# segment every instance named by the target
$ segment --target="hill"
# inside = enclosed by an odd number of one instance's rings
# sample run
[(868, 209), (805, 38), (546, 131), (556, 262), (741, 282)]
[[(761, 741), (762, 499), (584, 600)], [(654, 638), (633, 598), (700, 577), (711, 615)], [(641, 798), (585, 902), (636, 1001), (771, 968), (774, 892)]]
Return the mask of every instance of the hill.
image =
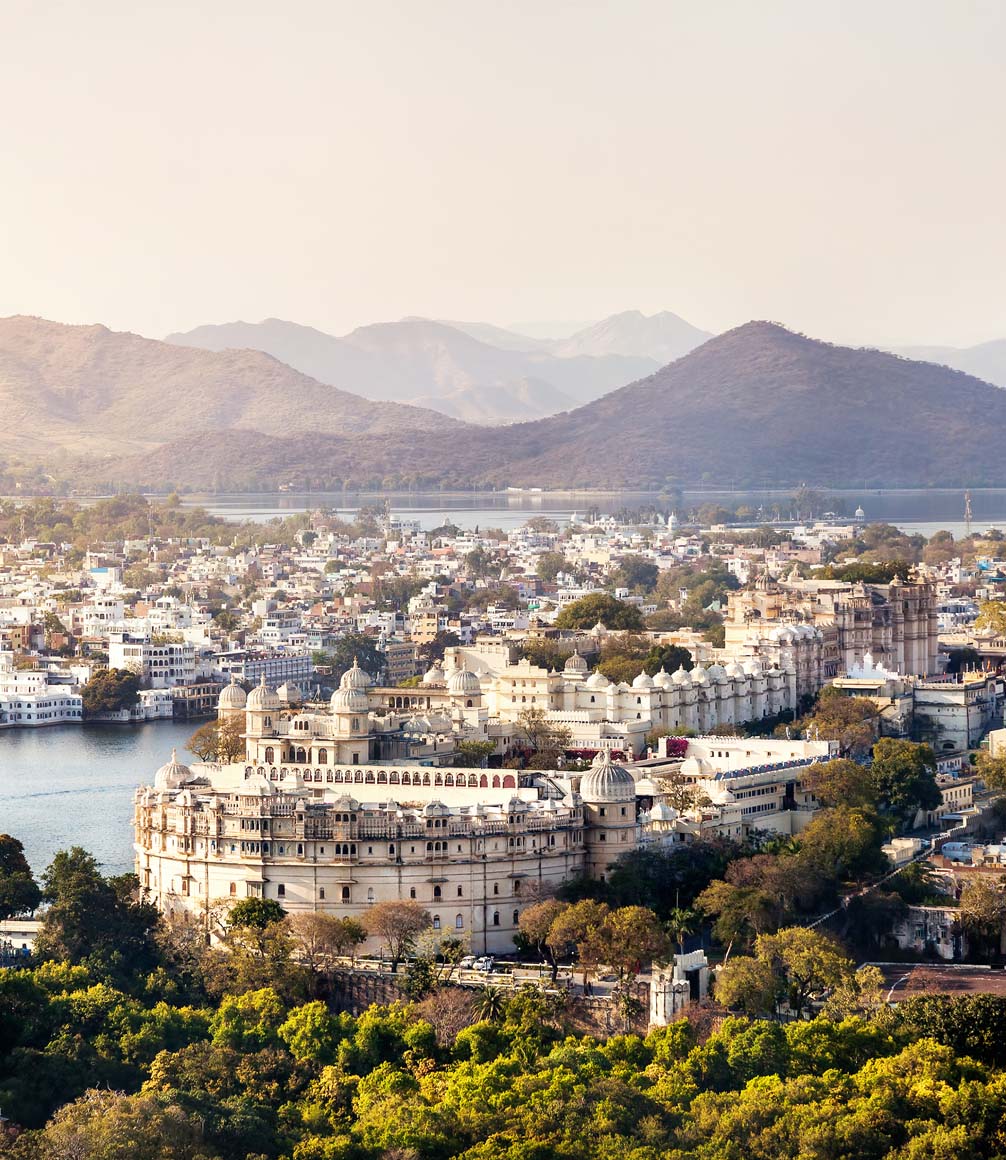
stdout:
[(712, 337), (710, 333), (696, 327), (668, 310), (647, 317), (637, 310), (631, 310), (608, 317), (576, 333), (569, 338), (553, 344), (552, 352), (562, 357), (619, 355), (649, 358), (662, 365), (682, 357)]
[(1006, 339), (999, 339), (964, 348), (941, 346), (918, 346), (897, 348), (894, 352), (909, 358), (948, 366), (1001, 387), (1006, 387)]
[(193, 438), (103, 468), (104, 478), (161, 485), (239, 486), (255, 472), (257, 483), (297, 482), (314, 487), (396, 483), (571, 488), (659, 488), (669, 481), (743, 486), (842, 485), (1006, 484), (1006, 468), (999, 450), (1006, 442), (1006, 392), (950, 368), (910, 361), (884, 352), (840, 347), (807, 338), (768, 322), (752, 322), (717, 337), (654, 374), (567, 414), (499, 429), (463, 428), (463, 438), (444, 440), (441, 433), (366, 439), (318, 434), (296, 440), (230, 432), (209, 458)]
[(653, 359), (621, 355), (558, 357), (542, 349), (516, 349), (507, 337), (505, 348), (494, 346), (448, 324), (410, 317), (397, 322), (366, 325), (341, 338), (276, 318), (257, 323), (236, 322), (168, 335), (169, 343), (220, 351), (244, 348), (266, 351), (279, 360), (315, 378), (376, 401), (392, 401), (416, 404), (475, 422), (498, 424), (542, 417), (587, 402), (657, 367)]
[(379, 405), (317, 381), (260, 352), (249, 350), (214, 353), (176, 346), (99, 326), (70, 326), (30, 317), (14, 316), (0, 320), (0, 403), (6, 418), (0, 438), (0, 450), (26, 456), (62, 453), (122, 455), (124, 451), (146, 452), (168, 441), (189, 438), (193, 432), (229, 429), (281, 431), (292, 436), (321, 432), (354, 436), (443, 430), (451, 425), (441, 414), (405, 406)]

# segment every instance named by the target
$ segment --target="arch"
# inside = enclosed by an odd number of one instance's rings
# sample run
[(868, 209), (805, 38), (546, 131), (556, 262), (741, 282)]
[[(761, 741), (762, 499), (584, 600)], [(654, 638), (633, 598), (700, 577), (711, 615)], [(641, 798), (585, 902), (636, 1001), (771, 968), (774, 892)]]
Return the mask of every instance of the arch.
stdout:
[(512, 775), (508, 774), (503, 777), (502, 788), (516, 788), (516, 778)]
[(387, 784), (388, 779), (387, 774), (382, 771), (377, 774), (377, 784)]
[(466, 707), (468, 708), (472, 708), (473, 706), (473, 702), (470, 698), (466, 702)]
[(427, 787), (430, 786), (430, 775), (427, 773), (425, 773), (422, 778), (422, 784)]
[(375, 777), (373, 772), (367, 772), (365, 779), (366, 784), (375, 784)]
[(328, 763), (328, 752), (326, 748), (322, 748), (318, 750), (317, 759), (318, 763), (323, 765)]
[(392, 771), (389, 777), (389, 783), (395, 785), (399, 784), (399, 775), (397, 771)]
[(275, 760), (275, 752), (273, 746), (267, 746), (264, 752), (264, 760), (267, 765), (272, 765)]
[(444, 783), (442, 774), (437, 773), (434, 778), (434, 786), (443, 786)]
[(462, 914), (458, 913), (455, 918), (455, 929), (460, 930), (464, 928), (464, 922)]
[(483, 774), (479, 777), (478, 784), (480, 788), (488, 788), (489, 784), (487, 775)]
[(492, 922), (494, 926), (500, 926), (500, 915), (499, 911), (493, 911), (493, 917)]
[(441, 929), (441, 920), (439, 915), (433, 915), (433, 929), (437, 930)]
[(479, 782), (478, 777), (474, 774), (470, 774), (468, 777), (468, 786), (473, 788), (478, 786)]
[(443, 783), (446, 786), (454, 786), (454, 778), (452, 774), (449, 773), (445, 775)]
[(492, 788), (500, 788), (500, 779), (498, 775), (494, 775), (492, 779)]
[(353, 779), (357, 783), (362, 783), (364, 779), (363, 771), (357, 771)]
[(433, 891), (433, 895), (434, 899), (438, 900), (442, 898), (442, 889), (440, 885), (435, 885)]
[(411, 785), (411, 776), (408, 772), (404, 772), (402, 776), (401, 785)]

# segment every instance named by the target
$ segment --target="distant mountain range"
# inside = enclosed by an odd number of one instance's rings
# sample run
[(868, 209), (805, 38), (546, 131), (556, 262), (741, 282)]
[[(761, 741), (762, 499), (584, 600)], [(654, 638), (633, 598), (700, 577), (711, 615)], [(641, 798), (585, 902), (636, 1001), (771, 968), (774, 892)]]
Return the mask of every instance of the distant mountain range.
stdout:
[(394, 401), (422, 406), (471, 423), (500, 424), (539, 418), (579, 407), (689, 351), (711, 336), (667, 311), (648, 318), (635, 310), (611, 317), (568, 338), (551, 340), (529, 337), (485, 323), (445, 322), (414, 318), (362, 327), (343, 337), (279, 319), (205, 326), (166, 337), (168, 343), (217, 351), (248, 349), (263, 351), (307, 375), (375, 401)]
[(897, 353), (911, 359), (925, 361), (951, 367), (1001, 387), (1006, 387), (1006, 339), (999, 339), (964, 348), (944, 346), (915, 346), (892, 348)]
[[(94, 487), (113, 485), (247, 489), (283, 485), (316, 490), (376, 486), (531, 486), (561, 488), (659, 488), (669, 483), (750, 486), (857, 486), (1006, 483), (1006, 392), (959, 371), (878, 351), (846, 348), (806, 338), (769, 322), (751, 322), (717, 337), (652, 374), (565, 414), (500, 428), (466, 425), (431, 430), (428, 411), (382, 403), (390, 411), (383, 431), (370, 427), (362, 414), (351, 424), (338, 420), (345, 395), (307, 379), (300, 392), (329, 391), (338, 405), (312, 428), (298, 397), (274, 404), (267, 420), (252, 421), (260, 412), (238, 407), (238, 421), (204, 427), (208, 413), (227, 417), (226, 390), (221, 386), (187, 418), (171, 392), (161, 389), (159, 406), (178, 409), (191, 433), (151, 450), (80, 468), (80, 477)], [(137, 414), (134, 438), (151, 438), (142, 418)], [(171, 362), (179, 348), (152, 342), (157, 349)], [(144, 340), (119, 335), (127, 349)], [(230, 359), (236, 355), (203, 353), (203, 358)], [(375, 406), (357, 398), (356, 407)]]

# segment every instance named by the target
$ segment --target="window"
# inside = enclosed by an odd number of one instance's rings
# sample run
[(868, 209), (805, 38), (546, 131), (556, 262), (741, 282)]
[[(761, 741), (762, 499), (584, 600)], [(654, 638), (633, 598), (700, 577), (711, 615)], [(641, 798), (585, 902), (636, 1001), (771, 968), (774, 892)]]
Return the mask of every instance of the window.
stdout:
[(433, 895), (434, 899), (439, 900), (442, 896), (442, 891), (440, 885), (434, 885)]
[(229, 885), (229, 892), (231, 896), (236, 896), (237, 890), (236, 883), (232, 882)]
[(455, 928), (459, 930), (463, 929), (464, 925), (463, 917), (460, 913), (456, 915), (455, 922)]
[(433, 920), (433, 929), (437, 930), (441, 929), (441, 920), (439, 915), (434, 915)]
[(281, 883), (277, 885), (277, 897), (285, 897), (285, 884)]
[(347, 902), (351, 901), (351, 892), (349, 886), (342, 886), (341, 897), (343, 902)]
[(500, 915), (498, 911), (494, 911), (493, 916), (493, 926), (500, 926)]
[(416, 899), (416, 887), (412, 887), (410, 890), (410, 899)]
[(463, 896), (463, 889), (462, 885), (458, 885), (457, 890), (457, 894), (458, 898)]
[(375, 900), (375, 892), (372, 887), (368, 888), (367, 899), (368, 903), (373, 903)]
[(513, 914), (513, 923), (516, 927), (519, 921), (519, 911), (514, 909)]
[(319, 888), (319, 900), (325, 900), (325, 888)]
[(494, 895), (499, 895), (499, 882), (493, 884), (493, 891)]

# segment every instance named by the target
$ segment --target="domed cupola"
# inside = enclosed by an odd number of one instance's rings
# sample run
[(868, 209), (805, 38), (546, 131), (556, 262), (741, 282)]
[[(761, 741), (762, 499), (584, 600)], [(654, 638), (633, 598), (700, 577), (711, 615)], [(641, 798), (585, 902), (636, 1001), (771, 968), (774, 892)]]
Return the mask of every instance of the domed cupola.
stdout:
[(447, 685), (448, 692), (453, 695), (467, 697), (478, 696), (481, 692), (481, 686), (478, 676), (472, 671), (465, 668), (463, 659), (460, 667), (454, 670), (448, 680)]
[(176, 789), (192, 778), (193, 774), (190, 768), (177, 760), (177, 752), (173, 748), (170, 760), (157, 770), (154, 779), (155, 789), (163, 791)]
[(330, 701), (330, 708), (333, 713), (365, 715), (369, 709), (369, 702), (366, 692), (360, 688), (351, 688), (341, 687), (332, 694)]
[(608, 679), (598, 670), (595, 671), (585, 682), (585, 688), (593, 690), (603, 690), (607, 688), (609, 684)]
[(636, 676), (632, 682), (632, 689), (637, 690), (648, 690), (654, 688), (654, 680), (644, 670)]
[(242, 711), (246, 708), (247, 695), (244, 689), (238, 682), (236, 674), (232, 674), (230, 683), (223, 688), (218, 699), (218, 710), (237, 710)]
[(722, 665), (715, 663), (706, 670), (706, 674), (709, 680), (714, 683), (723, 683), (726, 679), (726, 671)]
[(343, 673), (340, 683), (340, 689), (356, 689), (365, 690), (373, 684), (371, 676), (359, 667), (358, 659), (354, 657), (353, 665)]
[(668, 689), (673, 687), (673, 679), (671, 675), (667, 673), (663, 666), (653, 678), (654, 687), (662, 689)]
[(441, 686), (445, 684), (445, 674), (443, 669), (439, 662), (434, 662), (424, 675), (423, 680), (424, 686)]
[(707, 672), (701, 664), (697, 664), (692, 670), (690, 676), (693, 684), (706, 685), (709, 683)]
[(631, 802), (635, 800), (635, 782), (631, 774), (621, 765), (613, 764), (608, 750), (603, 750), (595, 758), (590, 770), (583, 775), (580, 784), (579, 793), (584, 802), (590, 804), (616, 802)]
[(672, 675), (670, 679), (676, 686), (686, 687), (691, 685), (692, 681), (690, 673), (681, 666)]
[(264, 673), (259, 683), (246, 698), (246, 709), (252, 711), (276, 711), (282, 707), (282, 703), (278, 695), (266, 685)]
[(581, 656), (577, 650), (575, 650), (567, 659), (564, 665), (563, 672), (568, 676), (581, 676), (585, 677), (589, 671), (589, 667), (585, 659)]

